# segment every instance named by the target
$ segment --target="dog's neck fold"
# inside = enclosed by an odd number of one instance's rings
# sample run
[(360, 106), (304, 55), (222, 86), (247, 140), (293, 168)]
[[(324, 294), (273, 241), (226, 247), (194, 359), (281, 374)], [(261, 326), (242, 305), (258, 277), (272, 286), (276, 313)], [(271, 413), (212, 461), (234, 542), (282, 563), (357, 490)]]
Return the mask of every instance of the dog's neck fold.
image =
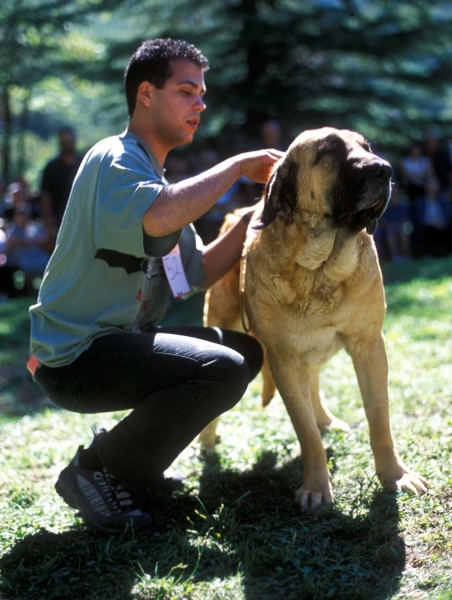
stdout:
[(329, 226), (325, 226), (325, 222), (322, 218), (318, 223), (310, 216), (303, 214), (302, 221), (288, 226), (279, 227), (275, 222), (275, 227), (270, 226), (268, 230), (273, 229), (272, 233), (276, 235), (276, 243), (281, 243), (281, 236), (293, 238), (290, 244), (283, 244), (284, 248), (293, 248), (292, 261), (302, 268), (311, 271), (323, 270), (325, 276), (336, 281), (341, 281), (351, 275), (357, 267), (359, 258), (358, 245), (360, 236), (350, 235), (346, 229), (333, 229)]

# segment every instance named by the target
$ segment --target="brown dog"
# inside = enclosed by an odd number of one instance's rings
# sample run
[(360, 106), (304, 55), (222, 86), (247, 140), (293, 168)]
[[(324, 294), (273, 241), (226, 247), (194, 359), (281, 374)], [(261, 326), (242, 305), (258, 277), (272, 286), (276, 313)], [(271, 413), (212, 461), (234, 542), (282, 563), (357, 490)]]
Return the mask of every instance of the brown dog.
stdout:
[[(385, 312), (385, 299), (381, 273), (372, 236), (377, 220), (385, 210), (390, 197), (392, 169), (386, 161), (372, 153), (366, 140), (356, 132), (325, 128), (304, 132), (296, 138), (275, 168), (249, 228), (244, 251), (245, 263), (242, 275), (243, 316), (265, 348), (268, 365), (263, 371), (263, 403), (268, 403), (274, 392), (275, 383), (289, 414), (301, 445), (304, 477), (295, 497), (304, 510), (333, 501), (333, 491), (320, 431), (329, 426), (347, 429), (346, 425), (334, 417), (322, 403), (319, 394), (319, 371), (322, 365), (340, 349), (345, 348), (353, 361), (369, 425), (371, 446), (378, 476), (385, 487), (391, 490), (404, 488), (415, 493), (425, 493), (427, 482), (405, 466), (395, 449), (390, 429), (388, 402), (388, 368), (382, 328)], [(236, 329), (241, 328), (239, 293), (239, 266), (212, 287), (206, 297), (205, 324)], [(206, 447), (212, 449), (215, 443), (215, 422), (199, 436)], [(236, 214), (229, 218), (230, 222), (241, 217)]]

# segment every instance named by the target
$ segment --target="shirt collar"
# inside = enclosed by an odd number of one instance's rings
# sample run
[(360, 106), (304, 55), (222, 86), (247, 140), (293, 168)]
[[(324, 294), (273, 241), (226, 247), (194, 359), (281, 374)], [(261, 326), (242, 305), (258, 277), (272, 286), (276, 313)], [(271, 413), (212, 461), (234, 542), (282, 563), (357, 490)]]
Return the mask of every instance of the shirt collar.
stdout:
[(160, 164), (155, 157), (153, 153), (149, 147), (144, 140), (135, 134), (127, 130), (119, 136), (124, 139), (129, 139), (133, 140), (141, 145), (145, 149), (148, 156), (153, 166), (155, 171), (160, 178), (163, 179), (165, 170)]

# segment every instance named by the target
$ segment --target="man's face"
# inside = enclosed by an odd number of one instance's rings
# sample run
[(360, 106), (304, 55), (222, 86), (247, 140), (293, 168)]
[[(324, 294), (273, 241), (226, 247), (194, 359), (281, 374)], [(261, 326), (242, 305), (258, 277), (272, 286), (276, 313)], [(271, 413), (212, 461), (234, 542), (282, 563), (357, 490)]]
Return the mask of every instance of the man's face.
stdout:
[(172, 76), (166, 81), (165, 85), (161, 90), (153, 86), (150, 116), (152, 127), (160, 142), (170, 149), (191, 142), (200, 122), (200, 114), (206, 107), (202, 99), (206, 90), (204, 82), (204, 71), (190, 60), (180, 59), (172, 62)]

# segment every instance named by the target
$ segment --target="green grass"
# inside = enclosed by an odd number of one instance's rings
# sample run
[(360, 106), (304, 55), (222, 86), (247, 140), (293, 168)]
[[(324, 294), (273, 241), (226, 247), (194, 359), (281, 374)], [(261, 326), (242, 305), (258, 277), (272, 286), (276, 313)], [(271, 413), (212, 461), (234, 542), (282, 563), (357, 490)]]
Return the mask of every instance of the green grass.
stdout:
[[(133, 536), (101, 537), (87, 531), (77, 516), (53, 491), (53, 483), (80, 443), (89, 443), (91, 424), (112, 426), (123, 414), (79, 415), (56, 410), (29, 379), (23, 367), (28, 350), (28, 321), (26, 300), (0, 306), (1, 349), (0, 354), (0, 516), (0, 597), (26, 600), (63, 598), (84, 599), (290, 600), (357, 599), (452, 599), (452, 317), (452, 259), (446, 259), (398, 267), (384, 266), (388, 307), (385, 331), (390, 367), (392, 429), (401, 455), (412, 468), (422, 473), (432, 483), (428, 495), (384, 494), (375, 479), (364, 413), (350, 359), (344, 354), (337, 355), (322, 372), (322, 389), (332, 411), (352, 426), (352, 434), (328, 433), (324, 439), (331, 467), (337, 503), (311, 514), (300, 514), (292, 499), (302, 475), (298, 444), (280, 398), (276, 398), (264, 412), (259, 405), (259, 380), (251, 384), (243, 401), (222, 419), (220, 426), (221, 441), (217, 458), (205, 461), (195, 443), (182, 453), (174, 466), (188, 478), (186, 491), (155, 497), (153, 529)], [(185, 319), (193, 309), (199, 321), (200, 299), (184, 304)], [(176, 322), (173, 311), (168, 321)]]

